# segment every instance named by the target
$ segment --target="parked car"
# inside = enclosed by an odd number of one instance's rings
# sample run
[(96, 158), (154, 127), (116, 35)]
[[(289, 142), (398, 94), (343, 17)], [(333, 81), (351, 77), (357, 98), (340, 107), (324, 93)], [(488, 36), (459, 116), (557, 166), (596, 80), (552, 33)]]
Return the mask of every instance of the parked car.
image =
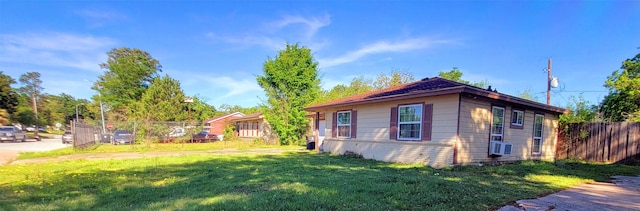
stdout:
[(133, 144), (134, 142), (134, 138), (132, 132), (125, 130), (116, 130), (113, 135), (112, 144)]
[(14, 126), (0, 126), (0, 141), (4, 142), (5, 141), (11, 141), (15, 142), (19, 141), (24, 142), (26, 141), (26, 133), (19, 128)]
[(34, 126), (30, 126), (32, 127), (27, 127), (24, 129), (28, 132), (34, 132), (36, 130)]
[(45, 127), (41, 127), (37, 130), (40, 132), (46, 133), (47, 132)]
[(65, 132), (62, 137), (62, 143), (64, 144), (68, 143), (69, 144), (73, 143), (73, 133), (72, 135), (71, 131), (65, 131)]
[(214, 134), (211, 134), (207, 131), (200, 131), (202, 132), (193, 135), (192, 137), (192, 141), (195, 142), (201, 143), (204, 142), (210, 142), (219, 141), (218, 136)]

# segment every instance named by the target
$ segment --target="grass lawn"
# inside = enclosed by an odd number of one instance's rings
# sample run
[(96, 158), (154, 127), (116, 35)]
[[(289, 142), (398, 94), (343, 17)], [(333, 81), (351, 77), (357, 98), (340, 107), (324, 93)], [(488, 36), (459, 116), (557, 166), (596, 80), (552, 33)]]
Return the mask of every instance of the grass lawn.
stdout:
[(485, 210), (498, 208), (512, 201), (544, 195), (587, 182), (607, 180), (610, 175), (637, 175), (640, 171), (640, 166), (609, 165), (593, 164), (569, 161), (547, 162), (529, 161), (499, 166), (460, 166), (447, 169), (437, 169), (416, 165), (394, 164), (342, 156), (320, 155), (310, 152), (300, 152), (278, 155), (189, 155), (177, 157), (161, 157), (124, 160), (82, 160), (36, 164), (0, 166), (0, 210), (425, 210)]
[(190, 151), (202, 151), (213, 150), (230, 149), (230, 148), (242, 150), (252, 148), (272, 148), (276, 147), (281, 148), (302, 148), (299, 146), (289, 146), (267, 145), (244, 141), (216, 141), (218, 142), (206, 143), (187, 143), (183, 144), (179, 143), (149, 144), (122, 145), (102, 144), (98, 144), (86, 149), (75, 149), (71, 146), (66, 148), (43, 152), (25, 152), (21, 153), (16, 160), (24, 159), (46, 157), (55, 157), (76, 154), (101, 153), (128, 152), (167, 152)]

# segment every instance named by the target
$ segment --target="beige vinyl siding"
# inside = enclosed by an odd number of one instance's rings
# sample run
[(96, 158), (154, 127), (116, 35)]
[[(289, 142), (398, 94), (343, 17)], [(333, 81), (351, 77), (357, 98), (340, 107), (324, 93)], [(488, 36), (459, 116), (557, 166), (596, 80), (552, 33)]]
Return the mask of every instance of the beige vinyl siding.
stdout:
[(557, 143), (558, 129), (557, 129), (559, 125), (558, 120), (558, 116), (549, 114), (545, 114), (544, 125), (542, 150), (542, 154), (540, 155), (540, 159), (547, 160), (555, 160), (556, 147)]
[(457, 146), (457, 158), (459, 163), (466, 163), (475, 162), (483, 160), (488, 157), (489, 138), (491, 115), (491, 103), (484, 101), (476, 100), (466, 97), (462, 97), (460, 104), (460, 142)]
[(325, 139), (323, 149), (326, 152), (330, 152), (333, 154), (343, 154), (347, 151), (353, 152), (362, 155), (363, 158), (389, 162), (407, 163), (422, 164), (434, 167), (441, 167), (453, 165), (453, 152), (454, 148), (452, 144), (443, 144), (419, 142), (412, 142), (390, 141), (386, 140), (382, 141), (352, 140), (345, 140)]
[(466, 97), (461, 97), (460, 128), (460, 142), (457, 148), (457, 162), (462, 163), (521, 160), (528, 159), (543, 159), (548, 160), (553, 159), (555, 152), (555, 146), (557, 139), (557, 115), (549, 113), (543, 113), (545, 118), (544, 121), (542, 154), (539, 156), (533, 156), (531, 152), (533, 145), (533, 124), (536, 111), (529, 109), (524, 109), (524, 120), (522, 129), (511, 128), (512, 106), (508, 104), (501, 105), (497, 104), (492, 106), (505, 107), (504, 136), (504, 142), (513, 143), (512, 154), (494, 158), (489, 157), (489, 137), (491, 121), (492, 116), (491, 111), (492, 104), (490, 102)]
[[(326, 136), (323, 147), (324, 151), (340, 154), (349, 151), (361, 154), (366, 158), (392, 162), (411, 163), (422, 163), (432, 166), (445, 166), (453, 164), (453, 147), (457, 139), (458, 94), (452, 94), (433, 97), (419, 98), (415, 99), (345, 107), (326, 110)], [(389, 139), (390, 109), (401, 104), (412, 104), (419, 103), (433, 104), (432, 131), (431, 141), (399, 141)], [(357, 111), (357, 138), (351, 139), (331, 138), (331, 129), (333, 121), (332, 112), (351, 109)]]

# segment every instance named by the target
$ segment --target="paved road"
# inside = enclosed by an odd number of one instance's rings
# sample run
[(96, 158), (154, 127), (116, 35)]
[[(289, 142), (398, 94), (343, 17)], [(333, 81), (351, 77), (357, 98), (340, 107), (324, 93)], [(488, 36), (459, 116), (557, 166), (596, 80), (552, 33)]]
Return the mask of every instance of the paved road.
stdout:
[(0, 151), (8, 151), (29, 152), (35, 152), (48, 151), (52, 150), (67, 147), (71, 144), (62, 144), (61, 138), (53, 138), (51, 139), (43, 139), (39, 142), (34, 139), (29, 139), (25, 142), (4, 142), (0, 143)]
[(42, 139), (42, 141), (37, 141), (34, 139), (29, 139), (25, 142), (4, 142), (0, 143), (0, 165), (3, 165), (12, 161), (17, 157), (18, 153), (23, 152), (35, 152), (48, 151), (56, 149), (64, 148), (72, 145), (69, 144), (62, 144), (61, 139), (59, 138), (54, 138), (50, 139)]

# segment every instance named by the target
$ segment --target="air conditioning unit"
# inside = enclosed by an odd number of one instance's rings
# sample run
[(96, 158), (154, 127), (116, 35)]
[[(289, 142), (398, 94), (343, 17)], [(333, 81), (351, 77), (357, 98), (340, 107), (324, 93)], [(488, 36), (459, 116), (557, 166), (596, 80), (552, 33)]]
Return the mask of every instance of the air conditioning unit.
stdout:
[(502, 154), (505, 155), (510, 155), (512, 154), (512, 150), (513, 144), (511, 143), (507, 143), (503, 142), (502, 145), (503, 146), (502, 149)]
[(490, 141), (490, 154), (497, 155), (511, 155), (512, 153), (512, 146), (514, 146), (510, 143), (508, 143), (497, 141)]

